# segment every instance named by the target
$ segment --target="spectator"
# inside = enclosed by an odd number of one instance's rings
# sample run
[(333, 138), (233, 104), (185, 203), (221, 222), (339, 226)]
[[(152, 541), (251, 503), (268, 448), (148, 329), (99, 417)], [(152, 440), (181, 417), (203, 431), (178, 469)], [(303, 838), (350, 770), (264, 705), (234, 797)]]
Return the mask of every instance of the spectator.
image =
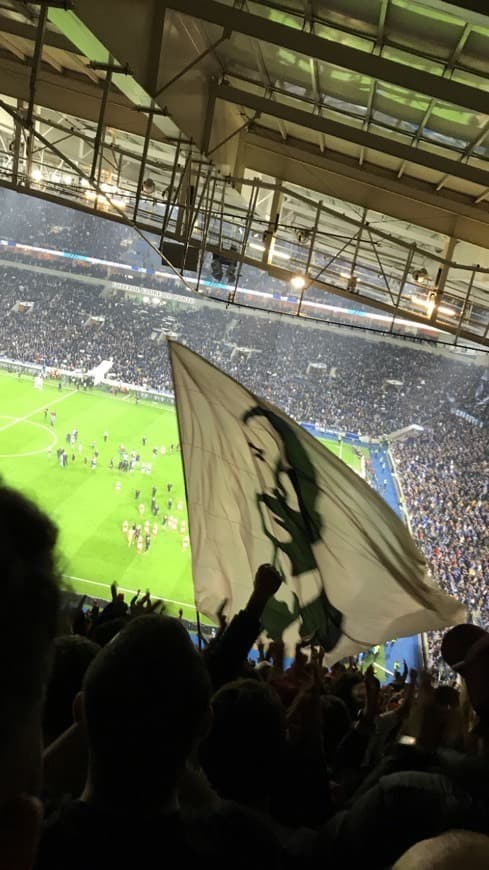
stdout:
[[(242, 680), (227, 684), (217, 692), (212, 701), (213, 716), (211, 729), (201, 748), (201, 760), (209, 781), (222, 798), (239, 802), (253, 808), (268, 811), (272, 793), (284, 759), (285, 731), (285, 713), (277, 696), (271, 688), (255, 680)], [(261, 735), (259, 740), (255, 739), (257, 725)]]
[(75, 636), (61, 636), (55, 639), (53, 651), (53, 660), (45, 699), (43, 721), (43, 728), (44, 746), (47, 746), (73, 724), (73, 707), (76, 696), (81, 691), (83, 678), (89, 665), (99, 650), (98, 645), (86, 637)]
[(59, 607), (59, 577), (56, 560), (57, 529), (48, 517), (33, 504), (14, 490), (0, 486), (0, 549), (2, 553), (0, 632), (0, 663), (2, 693), (0, 711), (0, 867), (12, 870), (26, 870), (31, 867), (39, 832), (41, 808), (35, 797), (40, 791), (42, 700), (48, 674), (51, 644), (55, 634)]
[(411, 848), (395, 864), (393, 870), (457, 870), (462, 866), (475, 870), (485, 870), (489, 865), (489, 837), (473, 832), (454, 830), (433, 839), (422, 841)]
[(160, 856), (162, 848), (185, 865), (228, 867), (229, 856), (225, 854), (232, 841), (236, 866), (245, 868), (255, 858), (275, 868), (278, 854), (273, 836), (255, 821), (232, 810), (193, 822), (186, 820), (178, 810), (177, 786), (186, 764), (209, 725), (210, 686), (204, 665), (179, 620), (153, 614), (134, 619), (93, 661), (85, 676), (79, 710), (88, 743), (89, 763), (86, 785), (80, 800), (67, 805), (44, 831), (37, 868), (84, 868), (105, 868), (118, 865), (153, 867)]

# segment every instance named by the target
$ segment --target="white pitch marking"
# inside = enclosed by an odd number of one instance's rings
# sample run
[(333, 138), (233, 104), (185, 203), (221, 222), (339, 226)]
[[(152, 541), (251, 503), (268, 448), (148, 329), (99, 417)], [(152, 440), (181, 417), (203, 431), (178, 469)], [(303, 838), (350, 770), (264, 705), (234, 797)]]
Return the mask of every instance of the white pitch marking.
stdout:
[[(18, 453), (8, 453), (0, 454), (0, 458), (17, 458), (42, 454), (47, 452), (51, 447), (51, 449), (56, 445), (58, 440), (55, 432), (46, 425), (29, 420), (27, 421), (8, 415), (0, 415), (0, 419), (7, 419), (15, 421), (15, 424), (22, 422), (27, 422), (29, 425), (37, 427), (47, 431), (52, 440), (50, 445), (34, 451), (29, 451)], [(1, 428), (0, 431), (4, 431)]]
[(389, 676), (394, 676), (394, 673), (381, 665), (374, 661), (373, 660), (372, 664), (374, 668), (378, 668), (384, 672), (385, 673), (391, 675)]
[(42, 406), (27, 414), (22, 417), (13, 418), (13, 422), (0, 427), (0, 433), (20, 423), (30, 419), (31, 417), (44, 411), (48, 405), (49, 408), (61, 402), (75, 394), (78, 391), (74, 390), (51, 402), (44, 403)]
[[(108, 584), (70, 575), (64, 574), (63, 576), (68, 579), (93, 585), (107, 589), (112, 587)], [(163, 597), (160, 599), (164, 602), (167, 602), (191, 609), (192, 610), (196, 610), (194, 605), (179, 601)], [(123, 592), (126, 592), (135, 595), (137, 591), (117, 585), (117, 589)]]

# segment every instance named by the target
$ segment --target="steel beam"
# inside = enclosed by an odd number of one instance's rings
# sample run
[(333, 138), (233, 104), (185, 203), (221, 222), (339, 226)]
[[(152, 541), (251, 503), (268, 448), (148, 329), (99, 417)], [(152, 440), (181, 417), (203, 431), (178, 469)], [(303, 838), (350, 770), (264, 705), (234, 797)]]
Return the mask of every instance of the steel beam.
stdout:
[(207, 105), (201, 140), (200, 143), (200, 149), (204, 155), (207, 155), (209, 150), (213, 126), (216, 100), (216, 83), (214, 79), (209, 84)]
[[(90, 176), (93, 183), (97, 169), (97, 164), (99, 157), (99, 153), (101, 145), (103, 151), (103, 143), (105, 128), (105, 121), (107, 105), (112, 79), (112, 69), (108, 66), (104, 83), (97, 127), (94, 143), (94, 151)], [(100, 169), (102, 165), (102, 157), (100, 160)], [(100, 179), (100, 170), (98, 176)]]
[(152, 105), (147, 116), (147, 124), (142, 153), (137, 186), (133, 215), (133, 220), (136, 221), (142, 191), (147, 159), (153, 124), (153, 107)]
[(21, 100), (17, 100), (17, 111), (16, 116), (13, 120), (14, 126), (13, 151), (12, 160), (13, 158), (12, 167), (12, 179), (14, 184), (17, 184), (19, 180), (19, 174), (20, 154), (22, 142), (22, 125), (19, 119), (23, 113), (23, 104)]
[[(0, 14), (0, 32), (25, 39), (34, 42), (35, 40), (35, 26), (34, 22), (30, 23), (15, 18), (7, 18), (4, 14)], [(69, 53), (73, 53), (73, 44), (60, 33), (53, 30), (46, 32), (45, 45), (63, 50)]]
[[(216, 145), (211, 149), (207, 151), (207, 156), (209, 157), (230, 141), (233, 138), (249, 128), (251, 122), (255, 120), (257, 116), (255, 112), (254, 118), (247, 118), (239, 127), (232, 131), (223, 139)], [(489, 183), (489, 177), (488, 180)]]
[(29, 83), (29, 98), (26, 119), (26, 127), (28, 132), (27, 145), (27, 175), (30, 175), (32, 160), (32, 151), (34, 142), (33, 129), (33, 117), (37, 88), (37, 83), (42, 57), (42, 52), (47, 21), (48, 11), (47, 4), (42, 4), (40, 11), (37, 26), (34, 52)]
[[(77, 117), (96, 123), (99, 115), (101, 91), (98, 81), (96, 85), (86, 80), (82, 81), (79, 75), (72, 76), (65, 74), (61, 76), (51, 70), (43, 70), (37, 83), (36, 106), (45, 107), (64, 114), (72, 114), (75, 110)], [(123, 95), (112, 91), (107, 109), (107, 126), (144, 136), (146, 122), (144, 117), (133, 109)], [(27, 102), (28, 96), (28, 68), (14, 60), (0, 58), (0, 94)], [(156, 128), (154, 132), (154, 139), (163, 139), (163, 132)]]
[(485, 0), (423, 0), (423, 5), (434, 9), (444, 14), (452, 14), (453, 16), (487, 28), (487, 19), (488, 9)]
[(430, 185), (416, 181), (402, 182), (380, 170), (376, 171), (373, 166), (360, 168), (357, 161), (331, 152), (323, 156), (316, 147), (300, 140), (289, 138), (286, 144), (268, 131), (259, 131), (255, 129), (244, 136), (244, 165), (250, 170), (279, 178), (283, 181), (310, 189), (329, 197), (333, 196), (354, 204), (378, 211), (380, 203), (383, 213), (446, 235), (453, 235), (459, 239), (489, 249), (489, 212), (459, 198), (451, 199), (446, 191), (443, 195), (435, 194)]
[(264, 17), (248, 13), (212, 0), (170, 0), (166, 5), (174, 10), (265, 42), (270, 43), (308, 57), (313, 57), (327, 64), (350, 70), (359, 74), (394, 84), (402, 88), (487, 115), (487, 94), (479, 89), (453, 81), (448, 81), (437, 75), (423, 71), (415, 67), (399, 63), (349, 47), (341, 43), (298, 30)]
[(448, 277), (453, 255), (457, 241), (454, 237), (450, 237), (446, 245), (444, 253), (444, 262), (440, 270), (438, 280), (435, 288), (436, 294), (436, 303), (430, 318), (432, 324), (437, 325), (438, 317), (438, 309), (443, 297), (445, 287)]
[(423, 166), (436, 172), (447, 174), (486, 188), (489, 183), (489, 172), (472, 167), (427, 151), (411, 147), (395, 140), (316, 115), (233, 87), (222, 83), (216, 90), (216, 98), (253, 110), (259, 114), (279, 118), (284, 121), (356, 144), (361, 147), (392, 155), (400, 160)]
[(265, 248), (262, 259), (263, 263), (267, 265), (271, 263), (273, 258), (273, 251), (275, 244), (275, 235), (280, 222), (280, 218), (283, 201), (283, 192), (279, 182), (273, 193), (269, 217), (269, 223), (266, 231), (266, 235), (264, 244)]
[(459, 316), (459, 321), (457, 329), (456, 338), (456, 344), (457, 342), (458, 336), (462, 328), (467, 310), (471, 294), (476, 272), (476, 268), (474, 268), (471, 273), (470, 279), (467, 286), (467, 289), (462, 309)]
[[(273, 97), (273, 84), (268, 72), (259, 40), (253, 39), (252, 41), (253, 51), (256, 61), (259, 73), (261, 77), (263, 86), (269, 94)], [(287, 132), (284, 123), (279, 119), (279, 127), (282, 138), (285, 142), (287, 138)]]
[(0, 32), (0, 43), (12, 54), (16, 57), (24, 64), (26, 60), (26, 56), (23, 51), (20, 50), (17, 45), (4, 34)]
[(194, 58), (184, 67), (175, 74), (160, 87), (154, 96), (156, 100), (163, 92), (169, 88), (184, 76), (192, 69), (196, 66), (226, 40), (230, 39), (231, 33), (225, 30), (219, 38)]

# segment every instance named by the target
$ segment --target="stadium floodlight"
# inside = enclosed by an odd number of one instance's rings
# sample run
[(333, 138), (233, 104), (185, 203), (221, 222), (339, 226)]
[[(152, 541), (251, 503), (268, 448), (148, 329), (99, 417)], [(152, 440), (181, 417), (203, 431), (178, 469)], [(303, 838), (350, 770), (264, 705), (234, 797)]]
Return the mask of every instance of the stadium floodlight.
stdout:
[(453, 317), (457, 315), (455, 309), (454, 309), (449, 306), (442, 305), (438, 307), (438, 313), (449, 317)]
[(261, 244), (253, 242), (252, 241), (249, 245), (250, 248), (259, 252), (263, 253), (265, 250), (265, 246)]
[(40, 167), (34, 167), (31, 173), (31, 180), (35, 182), (39, 182), (43, 180), (43, 175), (42, 171)]
[(291, 256), (290, 254), (286, 252), (279, 249), (274, 248), (272, 255), (273, 258), (284, 260), (290, 260)]
[(298, 274), (291, 277), (290, 283), (294, 290), (300, 291), (304, 289), (306, 285), (306, 280), (304, 276)]
[(434, 292), (429, 294), (426, 300), (426, 310), (427, 316), (431, 318), (436, 306), (436, 295)]

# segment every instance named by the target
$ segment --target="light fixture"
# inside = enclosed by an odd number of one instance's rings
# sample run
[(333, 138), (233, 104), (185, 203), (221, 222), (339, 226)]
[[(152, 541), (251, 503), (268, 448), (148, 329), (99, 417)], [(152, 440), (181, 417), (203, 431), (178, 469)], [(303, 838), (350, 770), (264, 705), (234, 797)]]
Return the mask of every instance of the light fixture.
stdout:
[(290, 260), (291, 255), (285, 251), (279, 250), (275, 248), (272, 253), (273, 258), (285, 260)]
[(429, 281), (429, 276), (427, 271), (425, 267), (413, 271), (412, 276), (415, 282), (419, 284), (425, 284)]
[(253, 242), (252, 241), (249, 245), (250, 248), (257, 251), (262, 253), (265, 252), (265, 246), (261, 244)]
[(448, 306), (442, 305), (438, 307), (438, 313), (449, 317), (453, 317), (456, 316), (456, 310)]
[(293, 276), (290, 281), (291, 286), (296, 290), (303, 290), (306, 285), (306, 280), (304, 276), (299, 274)]
[(310, 236), (311, 231), (306, 228), (296, 228), (295, 231), (297, 242), (301, 245), (305, 244), (308, 240)]
[[(424, 309), (424, 313), (430, 318), (434, 311), (437, 304), (436, 299), (436, 292), (431, 291), (427, 296), (410, 295), (410, 301)], [(454, 310), (445, 306), (442, 306), (437, 309), (439, 313), (444, 313), (450, 316), (455, 314)]]
[(61, 174), (59, 170), (53, 170), (50, 175), (50, 179), (54, 184), (58, 184), (60, 183), (62, 179)]
[(435, 309), (436, 303), (436, 293), (429, 293), (426, 302), (426, 314), (430, 319)]
[(42, 180), (43, 176), (42, 171), (40, 167), (34, 167), (31, 173), (31, 180), (35, 182), (39, 182)]
[(151, 178), (146, 178), (143, 182), (143, 192), (146, 194), (150, 195), (154, 193), (156, 189), (155, 181)]

